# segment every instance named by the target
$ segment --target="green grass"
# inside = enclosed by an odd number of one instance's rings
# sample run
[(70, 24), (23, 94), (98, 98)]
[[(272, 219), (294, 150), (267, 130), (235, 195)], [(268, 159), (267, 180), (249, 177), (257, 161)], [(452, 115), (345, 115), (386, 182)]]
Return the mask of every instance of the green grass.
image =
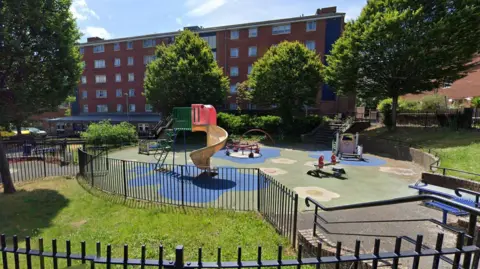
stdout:
[[(130, 201), (126, 203), (123, 199), (107, 195), (93, 195), (75, 180), (57, 178), (34, 182), (18, 187), (18, 192), (13, 195), (0, 194), (0, 221), (0, 232), (11, 236), (16, 234), (21, 238), (28, 235), (32, 237), (35, 248), (38, 237), (43, 237), (46, 243), (47, 249), (51, 249), (50, 243), (53, 238), (58, 240), (59, 251), (65, 252), (65, 240), (70, 239), (72, 243), (72, 251), (79, 253), (81, 240), (87, 241), (87, 254), (95, 254), (95, 242), (102, 241), (102, 253), (104, 257), (106, 244), (111, 244), (114, 257), (122, 257), (124, 243), (130, 245), (130, 258), (140, 258), (140, 246), (145, 243), (147, 250), (147, 258), (156, 259), (159, 245), (164, 244), (166, 259), (173, 259), (175, 247), (182, 244), (185, 248), (185, 260), (196, 260), (199, 246), (203, 248), (204, 261), (216, 261), (217, 247), (222, 247), (222, 260), (236, 261), (237, 246), (243, 246), (243, 260), (256, 260), (257, 246), (262, 245), (265, 259), (275, 259), (278, 244), (285, 246), (285, 255), (289, 257), (293, 253), (286, 238), (279, 236), (271, 226), (257, 214), (215, 210), (196, 210), (162, 206)], [(38, 264), (38, 258), (33, 260)]]
[[(434, 129), (410, 127), (398, 127), (395, 132), (389, 132), (384, 128), (375, 129), (365, 132), (366, 135), (383, 138), (399, 140), (404, 143), (409, 143), (418, 148), (425, 150), (431, 149), (438, 153), (441, 160), (440, 167), (452, 168), (476, 173), (480, 173), (480, 166), (477, 164), (480, 156), (480, 132), (464, 130), (458, 131), (453, 131), (449, 129)], [(470, 176), (461, 173), (449, 172), (446, 174), (469, 178), (480, 181), (480, 177)]]

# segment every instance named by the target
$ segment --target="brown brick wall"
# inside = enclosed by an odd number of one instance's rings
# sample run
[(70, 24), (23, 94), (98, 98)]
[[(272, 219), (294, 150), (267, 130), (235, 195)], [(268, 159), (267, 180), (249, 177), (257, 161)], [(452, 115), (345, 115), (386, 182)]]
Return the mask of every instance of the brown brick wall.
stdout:
[(422, 182), (429, 184), (446, 188), (451, 189), (462, 188), (469, 189), (475, 191), (480, 192), (480, 183), (475, 181), (469, 180), (464, 179), (453, 176), (445, 176), (440, 174), (436, 174), (428, 172), (424, 172), (426, 173), (422, 173)]

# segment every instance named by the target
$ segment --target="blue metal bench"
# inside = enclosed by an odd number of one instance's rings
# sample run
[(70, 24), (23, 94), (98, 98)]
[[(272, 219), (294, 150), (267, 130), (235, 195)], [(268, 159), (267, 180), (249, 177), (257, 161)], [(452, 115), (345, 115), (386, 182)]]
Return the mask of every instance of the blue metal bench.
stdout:
[[(457, 196), (426, 188), (427, 184), (420, 185), (417, 184), (413, 185), (409, 185), (409, 187), (418, 190), (420, 194), (424, 193), (428, 194), (432, 194), (447, 198), (460, 203), (464, 204), (468, 206), (476, 207), (475, 201), (469, 199), (458, 197)], [(468, 215), (468, 212), (459, 209), (445, 204), (440, 202), (434, 201), (426, 202), (424, 204), (441, 209), (443, 212), (442, 223), (447, 224), (447, 217), (448, 213), (457, 216), (463, 216)]]

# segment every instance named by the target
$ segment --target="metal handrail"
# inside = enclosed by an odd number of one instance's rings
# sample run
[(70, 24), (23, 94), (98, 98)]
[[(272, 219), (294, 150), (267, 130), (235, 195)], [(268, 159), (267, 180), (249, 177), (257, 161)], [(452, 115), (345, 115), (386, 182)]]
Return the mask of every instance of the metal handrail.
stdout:
[(473, 191), (468, 189), (460, 188), (456, 188), (455, 190), (455, 194), (460, 197), (462, 197), (462, 192), (465, 193), (476, 196), (475, 197), (475, 205), (478, 207), (480, 204), (479, 205), (480, 197), (480, 192)]

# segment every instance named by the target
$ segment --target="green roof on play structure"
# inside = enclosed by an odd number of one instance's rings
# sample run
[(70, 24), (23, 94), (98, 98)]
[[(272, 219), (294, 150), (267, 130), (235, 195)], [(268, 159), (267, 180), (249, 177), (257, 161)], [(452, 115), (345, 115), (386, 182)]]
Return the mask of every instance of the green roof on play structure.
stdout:
[(173, 127), (174, 129), (191, 131), (192, 127), (191, 111), (191, 107), (175, 107), (173, 110), (173, 119), (174, 117)]

